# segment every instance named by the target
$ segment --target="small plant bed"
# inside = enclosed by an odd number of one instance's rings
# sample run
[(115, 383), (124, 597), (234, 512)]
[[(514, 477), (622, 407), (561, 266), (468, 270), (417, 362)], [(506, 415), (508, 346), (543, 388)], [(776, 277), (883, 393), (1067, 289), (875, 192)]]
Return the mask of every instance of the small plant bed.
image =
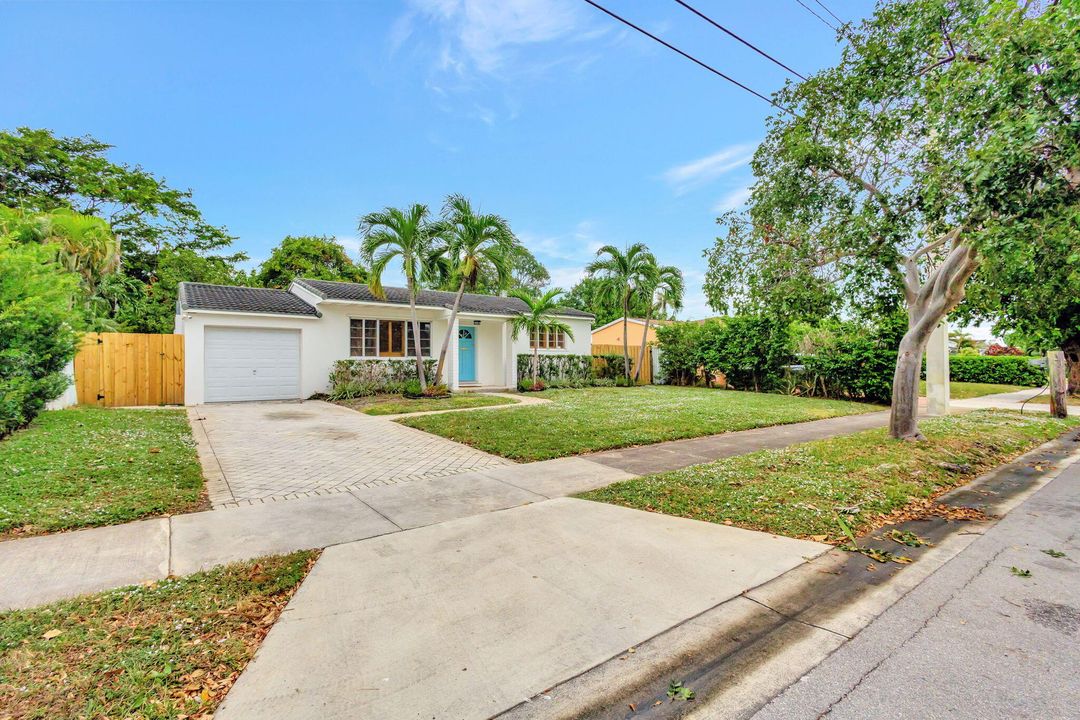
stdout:
[(301, 552), (226, 566), (198, 574), (115, 590), (31, 609), (0, 614), (0, 704), (4, 718), (120, 718), (209, 720), (318, 556), (316, 552)]
[(0, 538), (120, 523), (152, 516), (193, 511), (205, 506), (203, 477), (185, 411), (173, 409), (115, 409), (92, 407), (80, 407), (42, 413), (31, 425), (0, 442)]
[(514, 460), (534, 461), (600, 450), (653, 443), (767, 426), (876, 411), (881, 407), (860, 403), (689, 387), (641, 386), (625, 388), (590, 388), (544, 391), (544, 397), (553, 403), (512, 408), (493, 413), (455, 413), (402, 419), (398, 421)]
[(390, 415), (442, 410), (465, 409), (512, 404), (516, 403), (513, 399), (475, 393), (458, 393), (445, 398), (423, 398), (411, 399), (398, 395), (388, 395), (336, 401), (337, 404), (371, 415)]
[[(963, 382), (950, 381), (950, 399), (969, 399), (994, 394), (1015, 392), (1030, 389), (1033, 395), (1037, 388), (1029, 388), (1024, 386), (1003, 384)], [(927, 389), (926, 381), (920, 381), (920, 395), (925, 397)]]
[(582, 498), (656, 512), (791, 536), (838, 543), (848, 542), (848, 531), (858, 536), (898, 518), (911, 519), (904, 509), (914, 507), (922, 514), (939, 514), (939, 506), (927, 501), (994, 468), (1080, 424), (1076, 419), (1061, 420), (1003, 411), (978, 411), (962, 415), (924, 420), (919, 424), (928, 440), (910, 444), (889, 439), (884, 428), (791, 446), (780, 450), (761, 451), (667, 473), (636, 478), (583, 494)]

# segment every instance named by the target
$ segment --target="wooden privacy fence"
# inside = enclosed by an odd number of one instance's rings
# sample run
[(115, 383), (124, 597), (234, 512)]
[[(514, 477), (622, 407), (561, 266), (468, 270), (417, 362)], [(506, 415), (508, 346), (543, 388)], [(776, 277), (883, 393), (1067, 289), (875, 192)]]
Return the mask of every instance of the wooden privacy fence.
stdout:
[[(652, 346), (646, 345), (644, 353), (644, 362), (638, 384), (652, 384)], [(623, 345), (619, 344), (592, 344), (592, 355), (623, 355)], [(641, 348), (639, 344), (629, 346), (630, 364), (631, 377), (638, 366)]]
[(74, 361), (75, 384), (78, 403), (110, 407), (126, 406), (184, 404), (184, 360), (183, 335), (175, 334), (89, 333), (84, 339), (84, 343)]

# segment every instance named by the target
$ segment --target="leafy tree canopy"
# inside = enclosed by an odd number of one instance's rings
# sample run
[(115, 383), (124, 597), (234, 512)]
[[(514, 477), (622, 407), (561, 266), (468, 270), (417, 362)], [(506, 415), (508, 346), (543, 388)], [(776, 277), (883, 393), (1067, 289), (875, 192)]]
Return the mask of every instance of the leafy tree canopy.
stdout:
[(909, 312), (909, 330), (901, 343), (894, 386), (892, 432), (896, 437), (919, 437), (914, 419), (919, 359), (932, 329), (963, 300), (973, 272), (990, 279), (1028, 261), (1035, 226), (1075, 249), (1077, 238), (1065, 232), (1080, 212), (1080, 59), (1075, 40), (1080, 23), (1077, 3), (1040, 5), (1012, 0), (915, 0), (880, 4), (872, 17), (845, 34), (848, 44), (838, 65), (778, 92), (774, 100), (786, 110), (774, 116), (752, 163), (756, 178), (747, 219), (728, 215), (719, 220), (726, 229), (710, 252), (706, 292), (714, 307), (767, 305), (789, 315), (822, 315), (846, 301), (849, 308), (887, 308), (901, 302)]
[(343, 246), (332, 237), (298, 236), (287, 236), (273, 250), (268, 258), (254, 275), (254, 282), (265, 287), (286, 288), (295, 277), (306, 277), (314, 279), (356, 282), (364, 282), (367, 276), (366, 271), (349, 258)]
[[(594, 327), (603, 325), (624, 316), (620, 302), (604, 290), (601, 278), (586, 277), (576, 284), (562, 297), (561, 302), (564, 306), (575, 308), (595, 315)], [(648, 298), (636, 293), (630, 300), (630, 317), (644, 318), (648, 311)], [(656, 311), (653, 315), (659, 319), (666, 319), (667, 313)]]

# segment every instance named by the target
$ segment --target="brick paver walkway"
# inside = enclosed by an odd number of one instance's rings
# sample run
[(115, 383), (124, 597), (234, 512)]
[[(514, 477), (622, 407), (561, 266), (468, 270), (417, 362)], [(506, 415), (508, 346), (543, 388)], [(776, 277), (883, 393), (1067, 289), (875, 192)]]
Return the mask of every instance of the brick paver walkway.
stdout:
[(425, 478), (442, 477), (479, 469), (511, 464), (506, 460), (437, 436), (318, 400), (299, 403), (238, 403), (203, 405), (189, 410), (205, 474), (211, 503), (217, 508), (343, 492), (360, 488), (394, 484)]

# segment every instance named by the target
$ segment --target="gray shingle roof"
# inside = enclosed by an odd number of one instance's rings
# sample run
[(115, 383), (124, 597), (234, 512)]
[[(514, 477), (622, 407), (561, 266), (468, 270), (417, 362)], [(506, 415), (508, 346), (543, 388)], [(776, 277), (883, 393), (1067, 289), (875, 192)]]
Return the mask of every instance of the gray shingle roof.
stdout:
[(314, 306), (309, 304), (296, 295), (284, 290), (233, 286), (226, 286), (200, 283), (180, 282), (178, 292), (178, 305), (180, 310), (198, 310), (281, 314), (317, 317), (321, 315)]
[[(376, 298), (366, 284), (297, 278), (294, 282), (327, 300), (359, 301), (394, 304), (409, 304), (407, 288), (384, 287), (385, 299)], [(519, 298), (464, 293), (459, 311), (492, 314), (511, 315), (528, 308)], [(455, 293), (446, 291), (422, 290), (418, 293), (417, 304), (421, 306), (451, 308), (454, 301)], [(558, 310), (560, 315), (573, 317), (592, 318), (592, 314), (575, 309), (563, 307)]]

